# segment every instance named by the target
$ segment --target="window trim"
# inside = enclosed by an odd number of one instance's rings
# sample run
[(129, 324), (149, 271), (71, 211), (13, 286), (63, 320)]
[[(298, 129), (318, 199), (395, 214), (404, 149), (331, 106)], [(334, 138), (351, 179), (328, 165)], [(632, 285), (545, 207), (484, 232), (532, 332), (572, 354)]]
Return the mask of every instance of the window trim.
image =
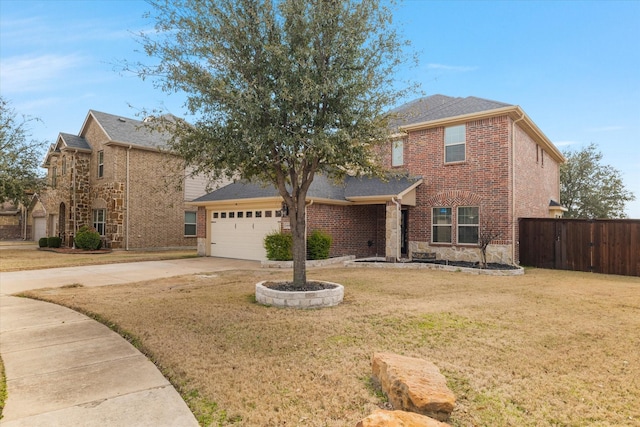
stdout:
[[(184, 214), (184, 227), (183, 229), (184, 233), (184, 237), (197, 237), (197, 229), (198, 231), (197, 222), (197, 211), (185, 211)], [(194, 222), (188, 222), (187, 219), (187, 215), (189, 214), (193, 214), (194, 216)], [(193, 229), (193, 234), (187, 232), (187, 227), (192, 225)]]
[[(445, 206), (438, 206), (436, 207), (432, 207), (431, 226), (431, 243), (436, 244), (450, 245), (453, 244), (453, 208)], [(436, 234), (435, 231), (436, 227), (448, 227), (450, 231), (449, 236), (449, 241), (436, 241), (435, 238)], [(436, 211), (442, 209), (449, 209), (449, 223), (436, 224), (434, 220), (436, 216)]]
[(398, 139), (393, 141), (392, 141), (391, 164), (392, 167), (398, 167), (404, 165), (404, 139)]
[[(479, 206), (458, 206), (456, 210), (456, 221), (457, 225), (456, 230), (456, 240), (457, 244), (462, 245), (467, 245), (476, 246), (479, 240), (480, 224), (480, 217), (479, 213), (480, 211)], [(460, 210), (466, 208), (473, 208), (477, 210), (476, 218), (477, 222), (473, 224), (462, 224), (460, 220)], [(460, 242), (460, 229), (464, 227), (473, 228), (477, 228), (477, 233), (478, 239), (474, 242)]]
[[(444, 132), (444, 139), (443, 143), (444, 151), (443, 153), (444, 157), (444, 164), (452, 164), (465, 162), (467, 160), (466, 151), (466, 124), (462, 124), (453, 126), (449, 126), (445, 127)], [(462, 142), (456, 141), (453, 143), (447, 143), (447, 131), (455, 128), (464, 128), (464, 136)], [(447, 148), (450, 147), (458, 146), (461, 145), (464, 147), (463, 154), (463, 158), (460, 160), (455, 160), (447, 161)]]
[(97, 154), (97, 163), (98, 161), (97, 176), (99, 178), (103, 178), (104, 176), (104, 150), (100, 150)]
[[(93, 227), (102, 237), (106, 235), (106, 209), (104, 208), (92, 209), (92, 217)], [(100, 212), (102, 212), (102, 221), (99, 221), (98, 214)], [(99, 226), (102, 225), (102, 227)]]

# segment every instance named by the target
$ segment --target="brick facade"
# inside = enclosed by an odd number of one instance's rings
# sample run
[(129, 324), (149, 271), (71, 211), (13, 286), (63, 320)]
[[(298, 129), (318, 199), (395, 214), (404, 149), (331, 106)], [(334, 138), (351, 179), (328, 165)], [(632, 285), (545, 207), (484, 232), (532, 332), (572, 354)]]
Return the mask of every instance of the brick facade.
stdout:
[(307, 210), (307, 231), (321, 230), (331, 235), (333, 239), (330, 253), (331, 257), (354, 255), (358, 257), (377, 256), (383, 256), (385, 252), (385, 216), (384, 205), (343, 206), (339, 205), (313, 204)]

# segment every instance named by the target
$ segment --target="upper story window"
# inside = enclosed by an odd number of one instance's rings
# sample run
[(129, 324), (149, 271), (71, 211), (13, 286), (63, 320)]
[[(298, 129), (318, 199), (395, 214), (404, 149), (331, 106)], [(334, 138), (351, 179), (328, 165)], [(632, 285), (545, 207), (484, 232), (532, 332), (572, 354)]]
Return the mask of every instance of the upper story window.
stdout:
[(452, 243), (452, 209), (449, 207), (435, 207), (432, 212), (432, 241), (435, 243)]
[(54, 188), (56, 188), (57, 184), (57, 167), (55, 166), (53, 166), (51, 170), (51, 186)]
[(479, 235), (479, 207), (458, 207), (457, 221), (458, 223), (458, 243), (465, 244), (477, 244)]
[(104, 175), (104, 151), (100, 150), (102, 151), (98, 151), (97, 156), (98, 154), (98, 170), (97, 174), (98, 178), (102, 178)]
[(446, 127), (445, 130), (444, 146), (445, 150), (445, 163), (448, 163), (465, 161), (466, 157), (466, 124), (456, 126)]
[(396, 140), (392, 142), (392, 166), (400, 166), (404, 164), (403, 158), (404, 146), (404, 142), (401, 138), (400, 140)]
[(66, 161), (66, 157), (63, 157), (62, 160), (62, 175), (66, 175), (67, 164)]

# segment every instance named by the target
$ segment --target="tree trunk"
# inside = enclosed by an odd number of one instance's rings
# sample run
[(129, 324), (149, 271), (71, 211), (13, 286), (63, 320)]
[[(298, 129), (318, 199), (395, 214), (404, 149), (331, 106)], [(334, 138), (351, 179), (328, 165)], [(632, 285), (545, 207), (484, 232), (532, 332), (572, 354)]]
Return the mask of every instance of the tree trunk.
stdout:
[(295, 208), (290, 207), (290, 222), (293, 244), (293, 285), (296, 287), (303, 287), (306, 283), (306, 217), (305, 200), (303, 197), (302, 200), (294, 200)]

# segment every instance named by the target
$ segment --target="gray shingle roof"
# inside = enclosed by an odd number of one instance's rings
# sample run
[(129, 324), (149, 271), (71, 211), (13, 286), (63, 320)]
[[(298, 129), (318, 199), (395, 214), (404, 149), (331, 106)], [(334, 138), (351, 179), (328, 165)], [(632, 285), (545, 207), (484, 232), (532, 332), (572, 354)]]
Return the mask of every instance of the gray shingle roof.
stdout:
[(92, 150), (85, 138), (78, 136), (66, 133), (59, 133), (60, 136), (68, 148), (73, 148), (87, 150)]
[[(308, 191), (307, 198), (312, 199), (323, 199), (339, 201), (347, 201), (352, 198), (357, 197), (397, 195), (413, 186), (420, 178), (391, 178), (385, 181), (379, 178), (359, 177), (348, 177), (342, 182), (335, 182), (322, 175), (316, 175)], [(214, 191), (192, 201), (194, 202), (224, 201), (255, 198), (265, 198), (280, 197), (277, 189), (270, 185), (244, 181), (237, 181)]]
[(392, 121), (391, 125), (394, 130), (401, 126), (455, 117), (463, 115), (492, 110), (505, 107), (514, 106), (510, 104), (474, 97), (451, 97), (437, 94), (425, 97), (409, 102), (390, 111), (396, 116)]
[(89, 111), (95, 118), (105, 131), (111, 141), (135, 145), (150, 148), (166, 148), (169, 135), (165, 133), (154, 131), (146, 124), (142, 121), (92, 110)]

